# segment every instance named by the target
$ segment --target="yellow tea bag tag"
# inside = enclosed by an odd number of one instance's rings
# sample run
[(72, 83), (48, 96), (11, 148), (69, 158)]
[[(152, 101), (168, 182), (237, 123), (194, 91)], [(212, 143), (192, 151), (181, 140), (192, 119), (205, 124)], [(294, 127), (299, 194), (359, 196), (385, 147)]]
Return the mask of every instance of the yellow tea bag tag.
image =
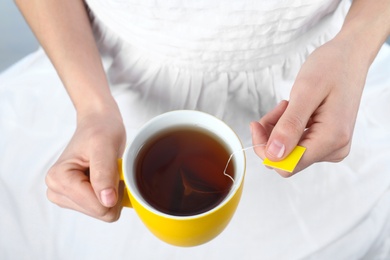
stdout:
[(306, 149), (305, 147), (300, 146), (296, 146), (292, 152), (284, 159), (280, 161), (276, 162), (270, 161), (267, 157), (263, 162), (263, 164), (267, 166), (285, 171), (289, 172), (293, 172), (296, 166), (303, 155)]

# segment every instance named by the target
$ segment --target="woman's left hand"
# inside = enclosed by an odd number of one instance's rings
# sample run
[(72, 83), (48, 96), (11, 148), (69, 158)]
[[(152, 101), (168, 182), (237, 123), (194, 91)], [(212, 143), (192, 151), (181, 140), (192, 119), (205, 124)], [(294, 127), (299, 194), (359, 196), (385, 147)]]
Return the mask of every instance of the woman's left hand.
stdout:
[(348, 40), (336, 37), (313, 52), (302, 66), (291, 91), (289, 101), (283, 101), (273, 110), (268, 113), (257, 122), (251, 123), (253, 145), (267, 142), (267, 146), (254, 148), (257, 155), (263, 159), (267, 157), (272, 161), (279, 161), (283, 159), (298, 145), (306, 147), (306, 151), (292, 174), (281, 170), (276, 170), (281, 176), (288, 177), (317, 162), (338, 162), (344, 159), (349, 153), (355, 123), (366, 76), (369, 66), (358, 57), (348, 45)]

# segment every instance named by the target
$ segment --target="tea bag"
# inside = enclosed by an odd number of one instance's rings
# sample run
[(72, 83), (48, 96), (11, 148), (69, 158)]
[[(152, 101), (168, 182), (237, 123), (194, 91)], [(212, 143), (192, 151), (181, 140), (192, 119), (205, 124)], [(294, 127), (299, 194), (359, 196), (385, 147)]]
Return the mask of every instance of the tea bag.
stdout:
[[(210, 194), (211, 193), (220, 193), (224, 191), (222, 190), (217, 190), (213, 187), (209, 185), (205, 182), (198, 179), (194, 179), (189, 177), (183, 169), (180, 169), (180, 173), (182, 181), (182, 184), (184, 188), (184, 196), (188, 196), (194, 193)], [(231, 178), (230, 174), (228, 176)]]
[[(214, 163), (200, 156), (195, 159), (193, 157), (191, 161), (187, 160), (188, 166), (185, 161), (178, 170), (180, 175), (182, 188), (180, 205), (173, 205), (180, 213), (191, 212), (192, 214), (204, 212), (216, 206), (219, 202), (223, 200), (229, 192), (231, 188), (231, 181), (224, 176), (218, 174), (218, 169), (221, 165)], [(200, 169), (194, 168), (191, 164), (195, 162), (197, 163), (206, 164), (206, 167)]]

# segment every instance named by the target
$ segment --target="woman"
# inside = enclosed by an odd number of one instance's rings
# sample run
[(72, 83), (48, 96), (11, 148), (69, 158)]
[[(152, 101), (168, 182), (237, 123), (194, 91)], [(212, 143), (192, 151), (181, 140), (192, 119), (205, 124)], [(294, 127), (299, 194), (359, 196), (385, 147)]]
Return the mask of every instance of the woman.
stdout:
[[(55, 68), (76, 109), (77, 126), (72, 138), (48, 172), (46, 179), (48, 199), (56, 204), (108, 222), (117, 221), (122, 209), (120, 201), (123, 193), (118, 177), (117, 160), (122, 154), (127, 141), (146, 120), (163, 112), (175, 109), (198, 109), (215, 115), (232, 126), (246, 145), (267, 143), (267, 147), (254, 149), (259, 158), (249, 154), (245, 193), (234, 221), (221, 237), (200, 248), (191, 249), (190, 257), (209, 256), (235, 258), (244, 255), (248, 258), (281, 259), (346, 257), (359, 258), (368, 254), (377, 255), (386, 247), (386, 218), (390, 215), (387, 203), (389, 199), (390, 170), (383, 159), (389, 152), (389, 123), (378, 120), (378, 112), (372, 104), (379, 104), (384, 112), (389, 95), (389, 76), (376, 89), (379, 73), (374, 73), (372, 86), (366, 87), (366, 99), (361, 98), (370, 67), (390, 32), (390, 1), (383, 1), (346, 1), (308, 1), (261, 3), (234, 1), (223, 3), (164, 1), (159, 2), (87, 1), (86, 5), (81, 1), (68, 1), (16, 1), (19, 7)], [(145, 256), (143, 249), (153, 246), (157, 252), (148, 252), (147, 256), (189, 256), (181, 249), (173, 249), (146, 237), (145, 231), (136, 232), (138, 221), (125, 219), (129, 231), (120, 234), (138, 256)], [(299, 144), (307, 148), (292, 177), (285, 179), (269, 174), (262, 174), (261, 159), (282, 160)], [(384, 46), (380, 54), (386, 61), (378, 62), (378, 70), (389, 73), (389, 50)], [(380, 229), (369, 239), (361, 234), (369, 231), (367, 218), (380, 218), (374, 227)], [(291, 177), (290, 173), (276, 170), (282, 177)], [(357, 248), (344, 249), (348, 243), (355, 243)], [(237, 252), (237, 245), (244, 241), (243, 251)], [(102, 237), (105, 243), (111, 250), (112, 242)], [(78, 231), (73, 244), (81, 242)], [(219, 253), (212, 249), (220, 247), (227, 251)], [(314, 164), (318, 162), (336, 162), (340, 164)], [(142, 232), (141, 241), (132, 241)], [(71, 122), (72, 116), (67, 112), (65, 118)], [(356, 121), (360, 103), (361, 117)], [(67, 255), (77, 254), (81, 251), (74, 250)], [(360, 158), (366, 162), (357, 167)]]

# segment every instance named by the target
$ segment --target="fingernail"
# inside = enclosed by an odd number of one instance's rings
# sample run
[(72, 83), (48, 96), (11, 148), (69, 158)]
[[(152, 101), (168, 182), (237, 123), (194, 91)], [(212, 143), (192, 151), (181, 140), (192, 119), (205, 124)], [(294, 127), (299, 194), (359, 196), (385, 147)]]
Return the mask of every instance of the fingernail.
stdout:
[(274, 139), (268, 148), (267, 153), (277, 158), (282, 158), (283, 155), (285, 150), (285, 145), (280, 142)]
[(116, 194), (115, 190), (111, 188), (112, 189), (106, 189), (102, 191), (101, 190), (100, 197), (101, 195), (101, 200), (104, 206), (107, 207), (111, 207), (115, 205), (116, 203)]

